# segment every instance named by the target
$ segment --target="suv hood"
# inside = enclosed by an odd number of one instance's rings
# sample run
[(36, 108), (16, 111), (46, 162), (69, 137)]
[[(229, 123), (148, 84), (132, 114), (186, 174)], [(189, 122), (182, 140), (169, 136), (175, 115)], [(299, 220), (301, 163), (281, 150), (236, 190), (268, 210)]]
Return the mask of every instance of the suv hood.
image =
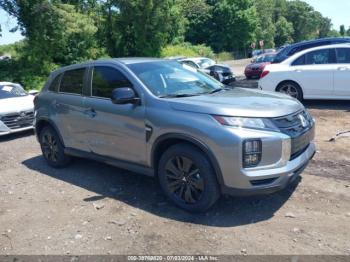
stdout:
[(171, 107), (176, 110), (225, 116), (252, 117), (263, 117), (267, 118), (285, 116), (294, 113), (303, 109), (303, 105), (298, 101), (286, 95), (274, 92), (269, 92), (257, 90), (252, 90), (239, 88), (235, 88), (228, 91), (224, 91), (212, 94), (196, 96), (191, 97), (167, 99), (169, 102)]
[(28, 96), (10, 98), (2, 99), (0, 99), (0, 115), (4, 114), (21, 112), (22, 111), (27, 111), (34, 110), (34, 106), (33, 99), (34, 101), (34, 96), (30, 95), (26, 95)]

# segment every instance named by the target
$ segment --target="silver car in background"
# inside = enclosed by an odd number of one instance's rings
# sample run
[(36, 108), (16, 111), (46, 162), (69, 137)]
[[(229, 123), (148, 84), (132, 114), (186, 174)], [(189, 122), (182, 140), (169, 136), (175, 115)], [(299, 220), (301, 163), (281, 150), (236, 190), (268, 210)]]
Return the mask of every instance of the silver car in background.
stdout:
[(178, 206), (189, 211), (204, 211), (211, 207), (222, 194), (245, 195), (275, 192), (282, 189), (292, 182), (304, 169), (315, 153), (314, 134), (314, 120), (300, 102), (286, 95), (238, 88), (228, 89), (223, 84), (193, 68), (174, 61), (145, 58), (126, 58), (94, 61), (62, 68), (52, 73), (42, 91), (35, 100), (36, 132), (44, 157), (49, 165), (59, 168), (66, 166), (70, 161), (72, 156), (84, 157), (100, 161), (133, 171), (156, 177), (165, 195)]

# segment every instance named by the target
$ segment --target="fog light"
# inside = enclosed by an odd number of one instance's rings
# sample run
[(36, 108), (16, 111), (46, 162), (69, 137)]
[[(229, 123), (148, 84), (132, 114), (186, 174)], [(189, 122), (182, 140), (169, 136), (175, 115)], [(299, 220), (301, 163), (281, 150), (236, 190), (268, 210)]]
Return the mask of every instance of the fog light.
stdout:
[(243, 146), (243, 167), (246, 168), (253, 167), (257, 166), (260, 162), (261, 161), (262, 149), (262, 143), (260, 139), (255, 139), (257, 140), (250, 140), (244, 141)]

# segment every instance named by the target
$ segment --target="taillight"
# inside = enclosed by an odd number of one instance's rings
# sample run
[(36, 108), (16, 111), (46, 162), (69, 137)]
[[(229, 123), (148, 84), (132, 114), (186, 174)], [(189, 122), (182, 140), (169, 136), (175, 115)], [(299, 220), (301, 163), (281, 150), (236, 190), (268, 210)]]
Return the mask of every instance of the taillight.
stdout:
[(260, 78), (262, 78), (268, 75), (270, 72), (266, 70), (265, 69), (262, 73)]

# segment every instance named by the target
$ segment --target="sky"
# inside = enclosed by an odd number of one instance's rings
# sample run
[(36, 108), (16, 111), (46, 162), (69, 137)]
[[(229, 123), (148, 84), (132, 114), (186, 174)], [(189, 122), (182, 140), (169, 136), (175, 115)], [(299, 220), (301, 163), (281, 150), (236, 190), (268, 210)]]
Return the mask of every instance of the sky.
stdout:
[[(334, 29), (339, 30), (340, 25), (344, 24), (347, 30), (350, 26), (350, 1), (348, 0), (303, 0), (310, 4), (316, 10), (322, 13), (322, 15), (331, 18), (333, 25)], [(8, 15), (4, 10), (0, 9), (0, 22), (2, 29), (2, 37), (0, 37), (0, 45), (5, 44), (9, 44), (20, 40), (24, 37), (19, 33), (21, 32), (10, 33), (9, 30), (16, 26), (16, 20)]]

